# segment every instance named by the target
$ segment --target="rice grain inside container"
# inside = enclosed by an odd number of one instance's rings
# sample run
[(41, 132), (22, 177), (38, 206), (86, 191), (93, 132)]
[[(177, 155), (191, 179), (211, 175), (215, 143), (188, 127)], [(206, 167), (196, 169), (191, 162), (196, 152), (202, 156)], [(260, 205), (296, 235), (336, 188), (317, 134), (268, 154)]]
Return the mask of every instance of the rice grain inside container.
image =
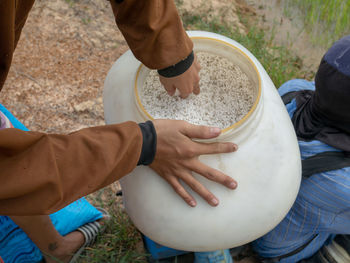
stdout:
[[(265, 234), (277, 225), (289, 211), (298, 193), (301, 177), (301, 163), (298, 145), (295, 133), (286, 109), (274, 85), (259, 61), (245, 48), (234, 40), (217, 34), (200, 31), (188, 31), (194, 43), (194, 51), (204, 51), (225, 57), (238, 65), (254, 84), (254, 95), (255, 101), (252, 108), (241, 120), (226, 128), (216, 141), (231, 141), (238, 144), (239, 150), (235, 153), (200, 156), (200, 161), (231, 176), (238, 182), (237, 190), (230, 190), (201, 176), (194, 174), (198, 180), (218, 197), (220, 201), (219, 207), (212, 207), (188, 187), (184, 187), (197, 199), (197, 206), (193, 208), (189, 207), (173, 190), (170, 185), (148, 167), (144, 166), (137, 167), (133, 172), (120, 180), (126, 211), (137, 228), (144, 234), (158, 243), (176, 249), (191, 251), (210, 251), (238, 246), (249, 242)], [(129, 50), (118, 59), (109, 71), (104, 84), (104, 108), (106, 124), (110, 124), (130, 121), (143, 122), (152, 118), (144, 109), (139, 98), (139, 90), (151, 70), (140, 63)]]

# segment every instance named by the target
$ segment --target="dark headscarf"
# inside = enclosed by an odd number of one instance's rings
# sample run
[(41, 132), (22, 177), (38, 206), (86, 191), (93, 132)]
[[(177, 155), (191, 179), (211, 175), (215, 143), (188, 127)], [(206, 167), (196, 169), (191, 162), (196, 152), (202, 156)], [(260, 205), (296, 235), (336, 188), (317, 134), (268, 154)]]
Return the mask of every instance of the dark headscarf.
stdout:
[(298, 92), (296, 98), (297, 108), (292, 119), (293, 124), (297, 135), (299, 139), (308, 141), (316, 139), (341, 150), (350, 152), (350, 34), (336, 42), (326, 53), (322, 59), (315, 78), (316, 91), (302, 91)]

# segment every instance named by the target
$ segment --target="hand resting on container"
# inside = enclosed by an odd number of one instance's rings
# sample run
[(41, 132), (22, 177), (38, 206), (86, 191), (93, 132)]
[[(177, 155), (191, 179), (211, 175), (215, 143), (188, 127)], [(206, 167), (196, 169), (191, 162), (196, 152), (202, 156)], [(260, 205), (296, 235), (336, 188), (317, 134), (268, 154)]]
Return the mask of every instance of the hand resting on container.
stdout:
[(180, 75), (174, 77), (170, 77), (170, 78), (159, 75), (159, 79), (162, 84), (169, 95), (172, 96), (175, 94), (176, 89), (178, 89), (181, 98), (187, 98), (192, 92), (197, 95), (200, 93), (199, 80), (200, 80), (199, 76), (199, 72), (201, 68), (197, 60), (196, 55), (192, 64), (185, 72)]
[(237, 150), (237, 145), (229, 142), (219, 143), (202, 143), (191, 140), (191, 138), (208, 139), (217, 137), (222, 131), (218, 128), (194, 125), (184, 121), (174, 120), (154, 120), (153, 122), (157, 135), (157, 143), (156, 154), (154, 160), (149, 166), (169, 183), (181, 198), (192, 207), (196, 206), (196, 201), (185, 189), (178, 180), (180, 180), (187, 184), (192, 190), (196, 192), (212, 206), (217, 206), (220, 201), (191, 174), (195, 172), (211, 180), (217, 182), (233, 190), (238, 186), (235, 180), (219, 171), (207, 166), (199, 161), (198, 157), (203, 154), (229, 153)]

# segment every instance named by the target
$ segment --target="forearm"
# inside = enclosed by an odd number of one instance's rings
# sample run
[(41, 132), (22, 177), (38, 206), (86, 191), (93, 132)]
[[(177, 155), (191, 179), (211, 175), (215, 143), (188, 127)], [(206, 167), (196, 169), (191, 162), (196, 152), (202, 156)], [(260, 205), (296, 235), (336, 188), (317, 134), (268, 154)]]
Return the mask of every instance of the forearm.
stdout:
[(116, 20), (117, 25), (123, 34), (130, 48), (136, 57), (149, 68), (158, 69), (164, 69), (177, 63), (189, 56), (193, 48), (193, 43), (187, 35), (184, 29), (173, 0), (162, 1), (156, 0), (148, 0), (144, 1), (134, 0), (125, 0), (118, 3), (114, 0), (110, 0)]
[(0, 131), (0, 214), (7, 215), (18, 215), (47, 214), (55, 211), (67, 205), (78, 198), (93, 192), (117, 180), (132, 171), (138, 163), (142, 147), (142, 134), (138, 124), (131, 122), (121, 124), (96, 127), (85, 129), (66, 135), (46, 134), (34, 132), (26, 132), (15, 129), (5, 129)]

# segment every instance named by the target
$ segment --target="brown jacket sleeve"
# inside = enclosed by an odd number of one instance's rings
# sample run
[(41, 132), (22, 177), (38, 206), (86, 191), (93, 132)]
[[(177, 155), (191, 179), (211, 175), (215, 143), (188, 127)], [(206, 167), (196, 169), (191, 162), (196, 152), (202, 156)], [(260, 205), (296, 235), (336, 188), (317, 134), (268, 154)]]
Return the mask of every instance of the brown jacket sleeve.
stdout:
[(117, 23), (135, 57), (148, 67), (154, 69), (162, 69), (175, 64), (187, 57), (191, 52), (193, 48), (193, 44), (191, 40), (187, 35), (184, 29), (173, 0), (125, 0), (118, 4), (115, 0), (110, 0)]
[[(113, 182), (130, 172), (136, 165), (140, 155), (142, 144), (142, 135), (137, 123), (129, 122), (123, 124), (90, 128), (67, 135), (51, 135), (34, 132), (27, 132), (14, 129), (0, 130), (0, 214), (9, 215), (47, 214), (56, 211), (80, 197), (92, 192)], [(191, 53), (193, 45), (183, 28), (175, 6), (173, 0), (126, 0), (120, 4), (111, 1), (117, 24), (124, 35), (130, 47), (137, 58), (150, 68), (161, 69), (177, 63)], [(5, 0), (0, 2), (0, 58), (0, 90), (5, 80), (11, 63), (12, 55), (28, 13), (33, 4), (34, 0)]]
[(83, 196), (93, 192), (113, 182), (132, 171), (138, 162), (142, 145), (142, 136), (139, 126), (133, 122), (88, 128), (67, 135), (47, 134), (35, 132), (27, 132), (12, 128), (5, 129), (0, 131), (0, 215), (23, 215), (48, 214), (62, 208), (70, 203)]
[(23, 27), (26, 21), (28, 14), (34, 3), (34, 0), (1, 0), (0, 3), (0, 90), (1, 90), (5, 82), (12, 60), (12, 56), (20, 36)]
[[(51, 135), (35, 132), (27, 132), (15, 129), (8, 129), (0, 130), (0, 215), (19, 215), (46, 214), (56, 211), (77, 199), (109, 184), (127, 174), (136, 166), (139, 159), (142, 145), (142, 135), (139, 126), (131, 121), (121, 124), (86, 129), (67, 135)], [(4, 83), (11, 63), (13, 53), (25, 21), (35, 0), (1, 0), (0, 5), (0, 91)]]

